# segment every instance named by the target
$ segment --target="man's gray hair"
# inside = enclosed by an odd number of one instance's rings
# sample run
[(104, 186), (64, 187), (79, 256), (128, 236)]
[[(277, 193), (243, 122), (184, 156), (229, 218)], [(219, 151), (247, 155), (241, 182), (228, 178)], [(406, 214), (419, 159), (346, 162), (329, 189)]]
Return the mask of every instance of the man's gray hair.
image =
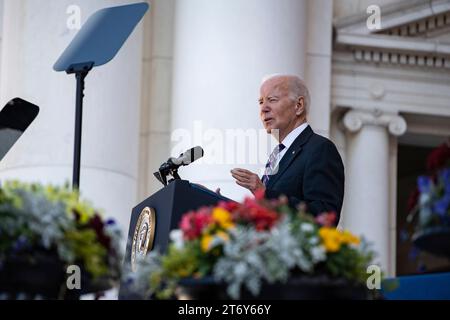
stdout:
[(304, 103), (305, 107), (306, 115), (308, 115), (311, 101), (310, 93), (305, 81), (298, 76), (294, 75), (282, 74), (274, 74), (263, 77), (262, 84), (270, 80), (278, 78), (286, 78), (289, 83), (289, 96), (293, 101), (297, 101), (300, 97), (304, 97)]

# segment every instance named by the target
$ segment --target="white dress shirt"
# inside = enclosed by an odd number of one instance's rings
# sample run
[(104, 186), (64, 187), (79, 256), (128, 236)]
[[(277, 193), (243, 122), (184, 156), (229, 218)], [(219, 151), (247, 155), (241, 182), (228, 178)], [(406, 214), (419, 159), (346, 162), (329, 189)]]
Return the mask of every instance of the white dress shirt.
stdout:
[(300, 134), (308, 127), (308, 123), (304, 123), (290, 132), (284, 139), (281, 143), (286, 147), (278, 154), (278, 155), (275, 168), (276, 167), (278, 167), (279, 163), (290, 147)]

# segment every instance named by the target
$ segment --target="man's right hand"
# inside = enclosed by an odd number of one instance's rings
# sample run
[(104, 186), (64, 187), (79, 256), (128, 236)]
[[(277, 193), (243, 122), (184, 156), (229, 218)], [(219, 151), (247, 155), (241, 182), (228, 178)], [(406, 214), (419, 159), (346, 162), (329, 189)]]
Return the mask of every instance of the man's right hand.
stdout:
[(261, 190), (261, 189), (265, 190), (265, 186), (261, 181), (258, 175), (250, 171), (245, 169), (241, 169), (237, 168), (232, 170), (231, 173), (234, 179), (236, 179), (236, 184), (247, 189), (254, 194), (257, 190)]

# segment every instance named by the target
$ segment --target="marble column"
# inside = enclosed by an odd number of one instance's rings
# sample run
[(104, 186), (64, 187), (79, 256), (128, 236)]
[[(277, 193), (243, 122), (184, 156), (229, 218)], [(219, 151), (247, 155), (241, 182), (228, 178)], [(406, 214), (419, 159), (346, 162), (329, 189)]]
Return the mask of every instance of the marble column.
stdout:
[[(67, 22), (71, 17), (66, 10), (72, 5), (79, 6), (82, 24), (96, 10), (106, 7), (135, 2), (129, 1), (100, 0), (96, 1), (79, 0), (75, 3), (70, 0), (4, 0), (1, 72), (1, 106), (13, 97), (21, 97), (40, 106), (41, 113), (0, 165), (0, 177), (2, 181), (10, 179), (56, 184), (71, 183), (73, 154), (75, 105), (75, 78), (64, 73), (54, 72), (51, 67), (78, 31), (68, 28)], [(105, 215), (117, 218), (123, 229), (127, 231), (131, 209), (136, 203), (141, 81), (142, 55), (142, 24), (133, 33), (115, 59), (106, 65), (93, 70), (86, 80), (81, 167), (81, 190), (83, 197), (92, 201), (95, 206), (104, 210)]]
[(347, 131), (346, 182), (346, 211), (344, 212), (343, 227), (348, 229), (357, 234), (364, 235), (366, 239), (374, 244), (374, 249), (378, 254), (377, 261), (385, 272), (390, 273), (390, 243), (389, 214), (390, 208), (389, 204), (390, 196), (389, 143), (390, 135), (399, 136), (405, 133), (407, 126), (404, 118), (398, 115), (385, 113), (378, 111), (371, 112), (367, 111), (351, 110), (344, 115), (343, 123)]
[[(259, 117), (258, 97), (261, 81), (264, 76), (275, 73), (282, 73), (304, 75), (305, 69), (307, 22), (307, 8), (305, 0), (192, 0), (188, 1), (178, 0), (175, 6), (174, 67), (172, 105), (172, 155), (178, 155), (182, 149), (199, 144), (205, 148), (205, 157), (202, 162), (180, 170), (181, 176), (214, 189), (220, 186), (223, 194), (239, 201), (249, 192), (236, 185), (229, 172), (231, 168), (241, 167), (260, 173), (271, 150), (265, 153), (255, 161), (249, 157), (260, 151), (256, 149), (259, 130), (263, 129)], [(246, 148), (231, 147), (232, 142), (237, 142), (230, 130), (245, 140)], [(238, 158), (247, 152), (248, 156), (243, 162)]]
[(152, 194), (162, 188), (162, 184), (152, 175), (168, 157), (170, 153), (171, 94), (173, 51), (174, 8), (175, 0), (152, 0), (151, 5), (151, 10), (146, 16), (144, 22), (144, 49), (141, 118), (139, 155), (139, 180), (138, 201), (144, 200)]
[(311, 96), (311, 105), (308, 118), (308, 122), (313, 126), (315, 132), (326, 137), (330, 137), (331, 102), (331, 61), (333, 37), (332, 31), (333, 29), (333, 1), (325, 0), (315, 0), (313, 1), (307, 1), (307, 6), (308, 12), (307, 19), (307, 48), (305, 78), (308, 85)]

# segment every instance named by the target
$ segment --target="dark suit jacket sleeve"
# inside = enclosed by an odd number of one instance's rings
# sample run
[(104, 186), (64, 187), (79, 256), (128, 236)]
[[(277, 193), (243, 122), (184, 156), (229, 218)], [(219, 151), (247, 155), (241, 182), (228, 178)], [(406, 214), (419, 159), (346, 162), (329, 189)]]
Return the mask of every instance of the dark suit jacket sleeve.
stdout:
[[(300, 199), (300, 196), (289, 196), (289, 203), (293, 208), (303, 201), (307, 205), (309, 214), (317, 215), (324, 212), (328, 212), (332, 211), (336, 212), (339, 218), (342, 205), (342, 201), (344, 190), (344, 169), (341, 158), (336, 148), (331, 142), (327, 142), (318, 147), (308, 158), (302, 183), (303, 199)], [(276, 198), (281, 195), (278, 191), (272, 190), (266, 190), (266, 197), (271, 198)]]
[(336, 148), (331, 142), (327, 142), (309, 159), (303, 181), (303, 192), (305, 201), (308, 207), (308, 211), (315, 215), (325, 212), (334, 211), (339, 215), (341, 210), (344, 190), (344, 169), (341, 158)]

